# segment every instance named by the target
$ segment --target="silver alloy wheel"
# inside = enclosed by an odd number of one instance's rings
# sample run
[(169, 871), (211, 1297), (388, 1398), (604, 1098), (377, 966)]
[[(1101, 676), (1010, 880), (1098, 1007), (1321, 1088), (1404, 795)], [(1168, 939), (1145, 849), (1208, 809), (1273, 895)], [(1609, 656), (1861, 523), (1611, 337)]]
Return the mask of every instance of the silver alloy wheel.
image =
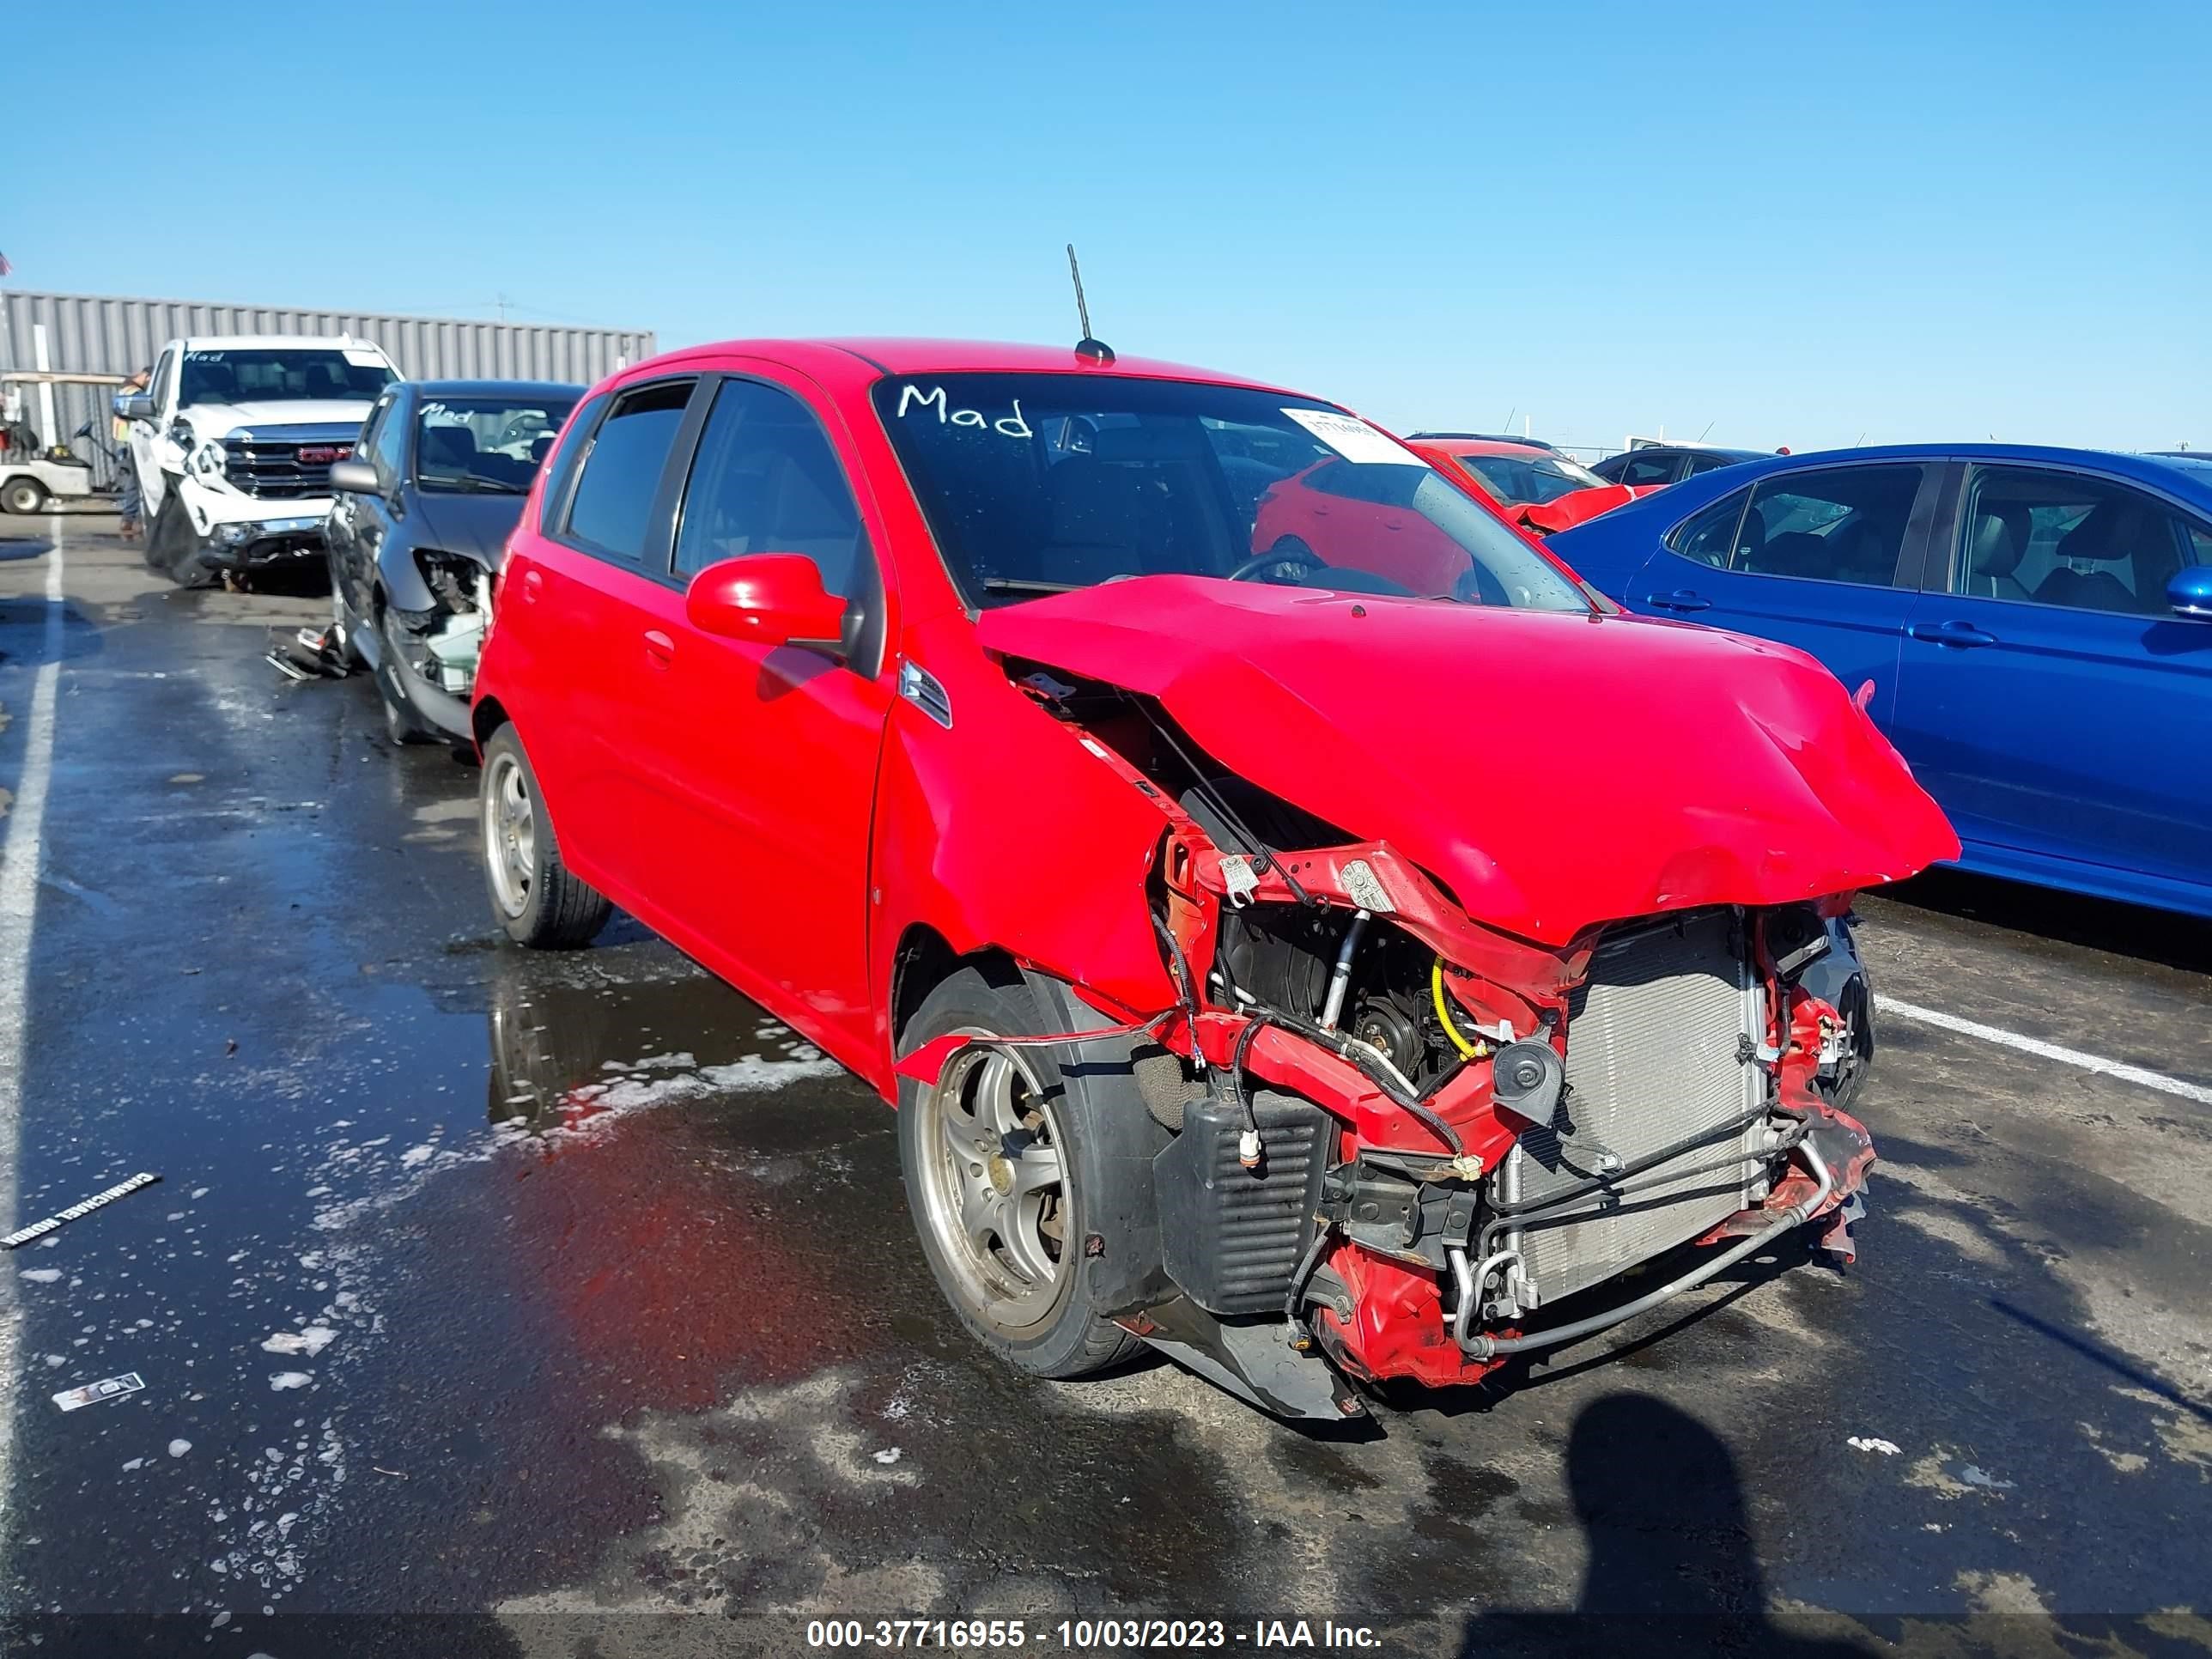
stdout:
[(518, 758), (511, 753), (499, 753), (491, 759), (485, 778), (483, 799), (484, 850), (494, 892), (502, 909), (510, 917), (520, 917), (529, 903), (535, 872), (534, 802)]
[[(1058, 1134), (1036, 1081), (1012, 1051), (972, 1046), (956, 1054), (934, 1087), (924, 1087), (911, 1109), (919, 1113), (926, 1220), (966, 1298), (979, 1313), (1001, 1328), (1017, 1332), (1041, 1324), (1053, 1314), (1073, 1268), (1066, 1246), (1066, 1191)], [(999, 1034), (964, 1026), (961, 1034), (985, 1037)]]

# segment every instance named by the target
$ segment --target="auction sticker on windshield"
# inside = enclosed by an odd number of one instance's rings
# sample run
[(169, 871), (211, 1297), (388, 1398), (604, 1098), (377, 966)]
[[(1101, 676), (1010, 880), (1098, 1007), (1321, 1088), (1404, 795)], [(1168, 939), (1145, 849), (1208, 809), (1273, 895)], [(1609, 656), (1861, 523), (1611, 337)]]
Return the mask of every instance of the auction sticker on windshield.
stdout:
[(1425, 467), (1428, 464), (1376, 428), (1358, 418), (1338, 411), (1286, 407), (1281, 411), (1345, 459), (1356, 463), (1401, 465)]

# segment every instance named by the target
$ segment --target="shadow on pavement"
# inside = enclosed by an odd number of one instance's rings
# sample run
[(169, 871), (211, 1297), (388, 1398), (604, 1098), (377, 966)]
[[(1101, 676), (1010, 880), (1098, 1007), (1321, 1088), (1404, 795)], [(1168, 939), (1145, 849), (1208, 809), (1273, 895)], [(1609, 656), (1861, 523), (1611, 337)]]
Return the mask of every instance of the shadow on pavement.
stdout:
[(1880, 897), (1921, 909), (2195, 973), (2212, 972), (2212, 921), (1958, 871), (1939, 870), (1876, 890)]
[(1471, 1620), (1460, 1650), (1466, 1659), (1504, 1655), (1620, 1651), (1646, 1655), (1757, 1653), (1779, 1659), (1844, 1659), (1866, 1651), (1855, 1644), (1792, 1632), (1771, 1619), (1736, 1461), (1717, 1435), (1693, 1417), (1653, 1395), (1614, 1392), (1590, 1402), (1575, 1419), (1566, 1452), (1569, 1492), (1589, 1552), (1583, 1586), (1574, 1611), (1555, 1613), (1493, 1612)]

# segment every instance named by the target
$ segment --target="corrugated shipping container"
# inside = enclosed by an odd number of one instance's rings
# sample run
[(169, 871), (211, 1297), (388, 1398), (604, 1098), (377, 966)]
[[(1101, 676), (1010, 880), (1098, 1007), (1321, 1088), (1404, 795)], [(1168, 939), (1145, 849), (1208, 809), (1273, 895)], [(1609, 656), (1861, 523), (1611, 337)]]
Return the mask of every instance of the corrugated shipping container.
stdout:
[[(48, 369), (127, 374), (150, 365), (163, 343), (180, 337), (246, 334), (349, 335), (382, 346), (407, 377), (529, 379), (591, 383), (617, 368), (654, 354), (656, 339), (652, 332), (361, 313), (0, 290), (0, 368), (38, 368), (37, 328), (44, 326)], [(102, 436), (108, 433), (108, 395), (96, 387), (54, 387), (52, 421), (48, 423), (39, 392), (26, 388), (22, 410), (44, 442), (64, 441), (88, 420)]]

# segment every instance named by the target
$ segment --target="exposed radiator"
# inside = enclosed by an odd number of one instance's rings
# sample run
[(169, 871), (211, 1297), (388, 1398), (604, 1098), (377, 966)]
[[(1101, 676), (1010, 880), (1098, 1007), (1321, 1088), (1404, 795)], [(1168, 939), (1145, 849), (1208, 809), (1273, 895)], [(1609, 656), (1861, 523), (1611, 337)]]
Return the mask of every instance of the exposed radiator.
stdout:
[[(1740, 1118), (1766, 1098), (1766, 1075), (1740, 1057), (1740, 1037), (1759, 1030), (1763, 996), (1735, 941), (1736, 918), (1723, 911), (1696, 913), (1662, 924), (1630, 925), (1599, 945), (1588, 980), (1570, 1003), (1565, 1074), (1568, 1089), (1559, 1114), (1573, 1132), (1548, 1128), (1525, 1133), (1515, 1158), (1520, 1202), (1535, 1202), (1595, 1174), (1600, 1153), (1609, 1151), (1626, 1164), (1699, 1131)], [(1698, 1173), (1695, 1167), (1760, 1145), (1765, 1125), (1756, 1123), (1625, 1182), (1621, 1194), (1595, 1194), (1565, 1222), (1530, 1223), (1522, 1229), (1522, 1269), (1541, 1302), (1554, 1302), (1694, 1237), (1747, 1205), (1762, 1176), (1755, 1164)]]

